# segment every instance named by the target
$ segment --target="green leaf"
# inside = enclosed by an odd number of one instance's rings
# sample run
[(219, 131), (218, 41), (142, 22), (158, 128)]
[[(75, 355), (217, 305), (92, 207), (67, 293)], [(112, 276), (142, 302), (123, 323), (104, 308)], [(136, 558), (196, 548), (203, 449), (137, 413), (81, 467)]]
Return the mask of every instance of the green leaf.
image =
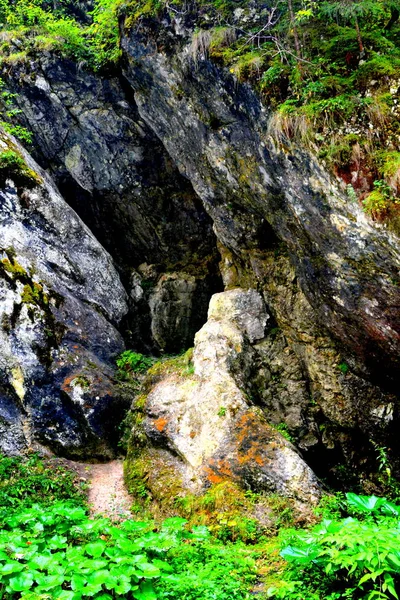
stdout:
[(187, 523), (187, 520), (183, 518), (179, 517), (172, 517), (167, 519), (162, 523), (162, 527), (161, 530), (181, 531)]
[(88, 576), (87, 581), (92, 585), (102, 585), (106, 583), (110, 575), (109, 571), (107, 570), (100, 570)]
[(381, 512), (384, 514), (391, 516), (400, 516), (400, 507), (399, 507), (392, 503), (381, 498), (381, 502), (379, 506)]
[(350, 506), (358, 510), (370, 512), (376, 510), (382, 502), (382, 499), (375, 496), (369, 496), (359, 495), (352, 493), (346, 493), (346, 498), (349, 505)]
[(41, 589), (41, 590), (46, 591), (62, 585), (64, 583), (65, 579), (64, 575), (60, 574), (56, 574), (46, 575), (40, 574), (36, 577), (36, 581)]
[(37, 555), (32, 557), (28, 564), (28, 567), (31, 568), (42, 570), (48, 569), (48, 568), (51, 564), (55, 562), (54, 557), (51, 555)]
[(54, 535), (48, 540), (47, 545), (49, 549), (61, 549), (66, 547), (67, 545), (67, 538), (59, 535)]
[(82, 596), (81, 594), (70, 590), (63, 590), (59, 592), (57, 592), (54, 596), (54, 600), (81, 600)]
[(209, 538), (211, 534), (210, 533), (209, 529), (205, 526), (196, 526), (192, 528), (192, 532), (193, 536), (195, 539), (204, 540)]
[(150, 563), (138, 563), (137, 567), (139, 568), (142, 573), (143, 577), (150, 578), (158, 577), (160, 574), (160, 569), (156, 566)]
[(86, 553), (95, 558), (99, 558), (103, 553), (106, 547), (106, 543), (102, 541), (97, 542), (88, 544), (84, 547)]
[(23, 573), (19, 575), (10, 579), (8, 585), (11, 591), (20, 592), (25, 591), (31, 588), (33, 584), (33, 576), (29, 573)]
[(20, 563), (16, 561), (11, 561), (3, 565), (0, 565), (0, 574), (3, 575), (8, 575), (10, 574), (19, 572), (25, 569), (26, 567), (25, 565)]
[(287, 546), (281, 551), (280, 555), (287, 560), (292, 560), (299, 563), (303, 564), (307, 564), (314, 560), (318, 556), (319, 552), (318, 547), (314, 546), (309, 546), (305, 548), (300, 548), (291, 546)]
[(134, 591), (132, 595), (137, 600), (157, 600), (157, 596), (156, 595), (153, 587), (152, 582), (146, 581), (141, 584), (138, 590)]
[(104, 560), (96, 559), (86, 559), (81, 561), (80, 566), (80, 570), (84, 572), (91, 572), (105, 568), (108, 564), (108, 561)]

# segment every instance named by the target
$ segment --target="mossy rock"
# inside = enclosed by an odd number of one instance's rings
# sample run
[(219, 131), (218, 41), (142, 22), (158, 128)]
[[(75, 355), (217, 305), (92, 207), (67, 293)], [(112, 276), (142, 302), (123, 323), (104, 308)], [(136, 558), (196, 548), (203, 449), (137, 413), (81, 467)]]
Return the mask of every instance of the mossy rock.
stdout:
[(23, 187), (32, 188), (43, 183), (41, 177), (28, 167), (21, 155), (12, 149), (7, 149), (0, 153), (0, 186), (4, 187), (8, 178), (12, 180), (17, 187)]

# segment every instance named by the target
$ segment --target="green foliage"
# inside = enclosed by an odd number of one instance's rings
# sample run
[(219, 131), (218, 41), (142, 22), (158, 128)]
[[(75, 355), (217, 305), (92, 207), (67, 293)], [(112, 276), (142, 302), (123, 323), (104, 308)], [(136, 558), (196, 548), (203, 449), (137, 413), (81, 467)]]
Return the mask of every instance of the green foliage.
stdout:
[(0, 185), (3, 187), (7, 179), (12, 179), (17, 186), (32, 187), (42, 182), (38, 175), (30, 169), (29, 169), (21, 155), (11, 148), (0, 153)]
[[(230, 480), (212, 485), (203, 495), (194, 495), (178, 496), (175, 500), (175, 507), (181, 515), (189, 519), (190, 525), (206, 525), (217, 538), (225, 542), (239, 540), (248, 544), (253, 544), (264, 535), (275, 531), (280, 527), (287, 527), (293, 524), (293, 507), (289, 500), (273, 494), (263, 496), (241, 488)], [(270, 519), (268, 527), (262, 525), (254, 515), (258, 513), (268, 514)]]
[(32, 143), (32, 134), (24, 127), (13, 122), (15, 118), (21, 111), (15, 107), (14, 102), (15, 98), (15, 94), (10, 93), (6, 88), (4, 82), (0, 77), (0, 105), (2, 105), (5, 118), (9, 119), (12, 122), (4, 121), (0, 121), (0, 126), (8, 133), (14, 136), (22, 142), (28, 144)]
[(343, 361), (344, 362), (339, 363), (337, 367), (345, 376), (349, 371), (349, 367), (347, 363)]
[(192, 362), (193, 352), (193, 347), (182, 353), (175, 356), (167, 356), (156, 362), (152, 365), (148, 372), (150, 381), (154, 381), (169, 374), (178, 373), (183, 376), (190, 376), (194, 374), (194, 367)]
[(248, 598), (246, 588), (255, 577), (254, 561), (241, 551), (240, 547), (224, 547), (211, 538), (205, 527), (194, 527), (191, 532), (185, 530), (186, 520), (179, 518), (166, 519), (158, 531), (154, 531), (152, 522), (125, 521), (117, 526), (105, 518), (89, 519), (84, 509), (67, 503), (57, 503), (49, 508), (37, 504), (2, 518), (0, 536), (0, 595), (5, 600), (80, 600), (86, 598), (109, 600), (116, 598), (144, 600), (180, 599), (185, 600), (239, 600)]
[(383, 498), (347, 493), (344, 506), (350, 515), (346, 518), (326, 518), (310, 531), (292, 534), (286, 541), (290, 542), (282, 550), (281, 555), (290, 565), (281, 587), (277, 586), (269, 590), (269, 597), (297, 599), (310, 598), (329, 600), (348, 598), (371, 600), (375, 598), (388, 599), (397, 598), (400, 587), (400, 553), (398, 543), (400, 519), (400, 507)]
[(289, 431), (288, 427), (285, 423), (281, 422), (283, 423), (279, 423), (276, 425), (272, 425), (274, 429), (275, 429), (280, 432), (281, 435), (288, 441), (294, 444), (294, 440)]
[(85, 505), (86, 501), (83, 485), (76, 485), (76, 475), (71, 471), (50, 461), (45, 462), (36, 453), (27, 458), (0, 456), (0, 520), (12, 508), (20, 508), (37, 503), (48, 505), (57, 500), (69, 500), (78, 505)]
[(140, 353), (135, 352), (131, 350), (127, 350), (122, 353), (116, 361), (116, 364), (119, 370), (120, 377), (123, 378), (130, 374), (135, 374), (142, 373), (148, 370), (154, 363), (154, 359), (150, 357), (144, 355)]
[(390, 212), (391, 209), (396, 205), (400, 204), (400, 199), (398, 199), (393, 196), (393, 192), (389, 185), (383, 180), (376, 180), (374, 183), (374, 190), (367, 195), (363, 202), (363, 207), (366, 212), (373, 216), (380, 217)]
[(0, 124), (6, 132), (12, 135), (21, 141), (27, 144), (32, 144), (32, 133), (25, 128), (19, 125), (12, 125), (9, 123), (2, 121)]
[(118, 9), (122, 2), (121, 0), (97, 0), (95, 7), (91, 14), (93, 21), (88, 31), (91, 46), (93, 67), (98, 69), (108, 64), (114, 64), (118, 62), (121, 55), (119, 40), (118, 13)]

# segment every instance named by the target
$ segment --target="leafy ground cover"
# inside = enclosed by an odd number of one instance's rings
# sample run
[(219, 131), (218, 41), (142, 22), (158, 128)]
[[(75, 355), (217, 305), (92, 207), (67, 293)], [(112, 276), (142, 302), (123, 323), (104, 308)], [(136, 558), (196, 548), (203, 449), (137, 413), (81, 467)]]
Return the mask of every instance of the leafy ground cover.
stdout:
[(201, 527), (195, 528), (190, 532), (185, 529), (185, 519), (173, 518), (165, 521), (157, 531), (153, 531), (151, 523), (128, 520), (117, 526), (107, 519), (89, 519), (84, 508), (56, 502), (51, 508), (36, 505), (3, 518), (0, 536), (0, 587), (6, 599), (44, 600), (50, 598), (58, 600), (79, 600), (86, 597), (107, 600), (114, 598), (135, 598), (139, 600), (173, 598), (229, 600), (247, 598), (245, 583), (250, 583), (255, 577), (254, 561), (236, 549), (225, 547), (212, 540), (207, 530)]
[(47, 464), (35, 454), (28, 458), (0, 457), (0, 599), (5, 600), (80, 600), (86, 598), (109, 600), (113, 598), (147, 600), (179, 599), (196, 600), (244, 600), (250, 597), (250, 589), (256, 578), (256, 553), (242, 544), (225, 544), (213, 537), (205, 526), (188, 527), (185, 519), (177, 517), (168, 519), (156, 526), (152, 520), (142, 521), (128, 520), (117, 524), (106, 518), (89, 518), (86, 498), (73, 472), (65, 468)]
[(86, 506), (86, 494), (85, 485), (72, 470), (66, 468), (53, 459), (44, 460), (35, 453), (25, 458), (19, 457), (8, 457), (0, 455), (0, 519), (14, 509), (21, 509), (30, 506), (35, 503), (39, 503), (44, 506), (50, 505), (56, 501), (67, 500), (77, 506)]
[(384, 498), (347, 493), (345, 501), (332, 506), (321, 522), (310, 530), (284, 533), (285, 544), (280, 554), (289, 564), (279, 585), (269, 587), (268, 596), (292, 600), (311, 600), (362, 599), (366, 600), (379, 599), (388, 600), (399, 597), (400, 585), (400, 507)]
[[(326, 496), (318, 510), (320, 523), (306, 526), (284, 517), (278, 527), (279, 531), (259, 533), (256, 539), (250, 536), (244, 541), (228, 541), (236, 536), (220, 535), (220, 524), (211, 531), (207, 526), (179, 517), (169, 518), (160, 523), (130, 519), (116, 523), (104, 517), (90, 518), (85, 498), (74, 474), (63, 467), (50, 467), (36, 455), (24, 459), (0, 457), (0, 599), (5, 600), (82, 600), (89, 597), (98, 600), (247, 600), (255, 596), (261, 600), (272, 598), (291, 600), (356, 600), (397, 600), (400, 589), (400, 506), (384, 498), (351, 493)], [(216, 512), (216, 523), (224, 507), (218, 504), (217, 492), (210, 492), (205, 499), (189, 499), (188, 513)]]

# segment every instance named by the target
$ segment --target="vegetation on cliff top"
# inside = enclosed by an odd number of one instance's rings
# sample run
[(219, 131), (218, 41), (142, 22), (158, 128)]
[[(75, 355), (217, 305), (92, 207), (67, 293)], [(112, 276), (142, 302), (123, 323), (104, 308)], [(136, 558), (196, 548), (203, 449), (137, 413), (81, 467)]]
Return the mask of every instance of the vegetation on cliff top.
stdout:
[(194, 60), (204, 55), (225, 66), (241, 81), (250, 81), (275, 110), (269, 131), (276, 139), (299, 139), (317, 153), (322, 161), (348, 184), (349, 199), (358, 200), (373, 218), (398, 225), (400, 206), (400, 108), (396, 97), (400, 84), (400, 2), (396, 0), (327, 0), (318, 3), (312, 0), (275, 0), (265, 3), (254, 0), (200, 0), (190, 5), (182, 0), (167, 2), (163, 0), (95, 0), (94, 8), (86, 15), (74, 0), (53, 3), (46, 0), (3, 0), (0, 4), (0, 60), (8, 71), (38, 53), (49, 50), (70, 57), (94, 69), (104, 69), (116, 64), (120, 57), (118, 17), (124, 15), (126, 28), (138, 27), (143, 20), (166, 12), (172, 20), (178, 13), (194, 30), (192, 46)]

